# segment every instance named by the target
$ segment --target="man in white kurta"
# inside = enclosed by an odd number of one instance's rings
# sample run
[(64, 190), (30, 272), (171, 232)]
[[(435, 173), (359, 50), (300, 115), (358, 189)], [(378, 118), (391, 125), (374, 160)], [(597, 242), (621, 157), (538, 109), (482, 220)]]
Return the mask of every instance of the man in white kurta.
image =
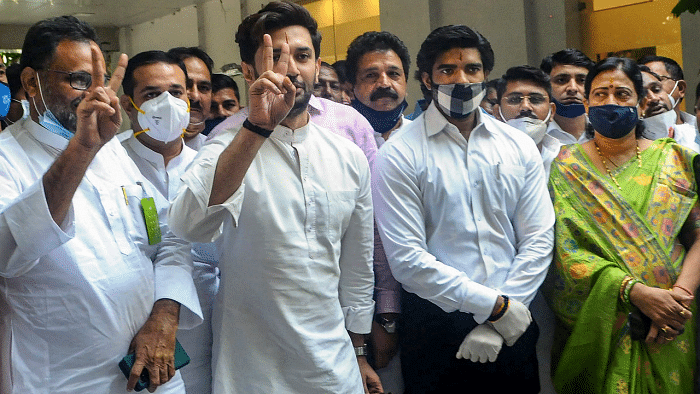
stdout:
[[(143, 197), (154, 197), (156, 205), (163, 205), (152, 186), (143, 178), (113, 135), (120, 123), (114, 86), (103, 87), (104, 63), (96, 43), (89, 37), (84, 41), (60, 40), (45, 68), (88, 73), (93, 75), (77, 108), (77, 125), (69, 120), (47, 122), (48, 112), (60, 114), (67, 108), (65, 98), (80, 94), (81, 81), (56, 78), (29, 62), (25, 67), (22, 80), (32, 104), (31, 116), (6, 129), (0, 136), (0, 303), (0, 392), (13, 394), (122, 393), (127, 393), (127, 380), (116, 365), (132, 348), (138, 355), (135, 363), (157, 373), (169, 372), (154, 366), (163, 359), (149, 351), (169, 343), (173, 344), (178, 314), (181, 327), (194, 326), (202, 320), (191, 275), (192, 267), (187, 244), (174, 238), (161, 217), (161, 241), (150, 246), (140, 202)], [(160, 377), (154, 374), (160, 393), (185, 393), (179, 374)], [(175, 322), (160, 323), (164, 305), (175, 306)], [(119, 85), (127, 57), (122, 56), (111, 83)], [(173, 333), (172, 342), (158, 340), (160, 329)], [(60, 25), (80, 25), (76, 18), (61, 16)], [(57, 20), (41, 21), (31, 29), (36, 33)], [(28, 38), (31, 45), (40, 45)]]
[[(120, 100), (133, 129), (118, 135), (126, 151), (145, 178), (153, 184), (164, 200), (170, 201), (175, 198), (183, 174), (198, 152), (185, 145), (182, 136), (183, 130), (173, 125), (181, 122), (186, 125), (189, 120), (189, 112), (185, 112), (187, 98), (185, 70), (181, 62), (161, 51), (147, 51), (134, 55), (128, 63), (123, 84), (124, 94)], [(180, 370), (187, 393), (211, 394), (211, 351), (212, 347), (211, 312), (214, 299), (218, 290), (218, 254), (213, 244), (197, 244), (192, 246), (193, 277), (202, 310), (203, 323), (193, 328), (178, 330), (177, 338), (190, 358), (190, 363)], [(159, 215), (166, 218), (170, 203), (159, 209)], [(157, 126), (151, 123), (148, 118), (162, 120)], [(166, 93), (173, 99), (160, 101)], [(205, 258), (204, 254), (210, 254), (213, 258)], [(159, 104), (148, 106), (147, 102)]]
[[(368, 375), (362, 336), (370, 331), (374, 305), (372, 264), (373, 226), (369, 165), (362, 151), (351, 142), (310, 122), (307, 107), (320, 62), (311, 37), (317, 26), (301, 25), (311, 19), (304, 8), (292, 3), (272, 3), (245, 19), (236, 36), (242, 53), (244, 76), (250, 85), (250, 113), (240, 129), (226, 131), (203, 147), (182, 180), (183, 184), (170, 209), (170, 222), (176, 234), (195, 242), (211, 242), (221, 236), (221, 283), (213, 318), (213, 393), (363, 393), (363, 380), (378, 392), (382, 391), (375, 374)], [(244, 31), (258, 18), (270, 12), (281, 20), (277, 29), (256, 40)], [(253, 45), (254, 60), (243, 55)], [(309, 17), (300, 22), (299, 15)], [(278, 55), (273, 59), (273, 46)]]

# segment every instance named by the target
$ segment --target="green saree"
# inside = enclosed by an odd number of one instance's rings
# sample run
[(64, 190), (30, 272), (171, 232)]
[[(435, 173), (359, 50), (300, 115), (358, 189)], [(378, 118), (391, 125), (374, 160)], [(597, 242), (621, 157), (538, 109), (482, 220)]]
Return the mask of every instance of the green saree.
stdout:
[(555, 237), (555, 256), (545, 288), (545, 292), (563, 330), (569, 334), (554, 371), (554, 382), (558, 393), (693, 393), (695, 378), (695, 326), (693, 318), (686, 324), (685, 333), (666, 345), (647, 344), (630, 339), (627, 316), (631, 309), (619, 300), (619, 290), (625, 276), (629, 275), (649, 286), (671, 289), (680, 272), (685, 251), (673, 262), (670, 257), (682, 226), (697, 203), (697, 185), (694, 166), (695, 154), (668, 139), (656, 141), (641, 154), (641, 169), (635, 157), (613, 172), (622, 190), (618, 188), (609, 176), (598, 171), (579, 145), (564, 146), (552, 166), (550, 184), (556, 216)]

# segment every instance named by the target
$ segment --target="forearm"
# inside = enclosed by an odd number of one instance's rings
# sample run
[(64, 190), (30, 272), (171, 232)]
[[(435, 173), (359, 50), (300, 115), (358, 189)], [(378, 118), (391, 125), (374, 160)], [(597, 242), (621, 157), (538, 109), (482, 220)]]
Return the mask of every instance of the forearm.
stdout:
[(700, 229), (696, 229), (691, 232), (687, 238), (691, 239), (691, 245), (685, 256), (680, 274), (675, 284), (690, 291), (694, 294), (700, 284), (700, 242), (698, 242), (700, 238)]
[(217, 163), (211, 192), (209, 202), (209, 206), (221, 204), (225, 202), (241, 185), (246, 173), (260, 148), (266, 140), (266, 138), (242, 127), (231, 143), (221, 154)]
[(47, 204), (52, 217), (57, 225), (61, 225), (67, 215), (73, 197), (84, 176), (87, 169), (94, 158), (99, 148), (87, 148), (76, 142), (71, 141), (64, 152), (60, 155), (45, 174), (42, 179)]

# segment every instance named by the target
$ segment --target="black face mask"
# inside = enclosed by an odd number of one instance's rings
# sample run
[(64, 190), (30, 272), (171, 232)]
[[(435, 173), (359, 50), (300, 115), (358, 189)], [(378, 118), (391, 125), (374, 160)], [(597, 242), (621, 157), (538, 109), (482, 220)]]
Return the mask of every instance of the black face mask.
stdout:
[(636, 106), (622, 106), (610, 104), (606, 105), (589, 107), (588, 117), (591, 124), (598, 133), (608, 138), (614, 139), (618, 139), (625, 136), (634, 129), (638, 121), (638, 115)]
[(356, 99), (351, 102), (351, 106), (354, 108), (368, 120), (375, 132), (382, 134), (392, 129), (398, 122), (403, 112), (408, 105), (405, 100), (393, 110), (387, 111), (377, 111), (361, 103), (359, 100)]

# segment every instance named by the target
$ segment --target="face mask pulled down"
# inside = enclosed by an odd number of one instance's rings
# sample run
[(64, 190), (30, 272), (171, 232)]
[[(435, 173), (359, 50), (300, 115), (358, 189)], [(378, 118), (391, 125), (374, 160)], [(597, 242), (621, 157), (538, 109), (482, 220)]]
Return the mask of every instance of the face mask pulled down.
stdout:
[(459, 119), (463, 119), (469, 116), (478, 107), (486, 93), (485, 83), (480, 82), (476, 83), (439, 84), (433, 84), (432, 92), (433, 100), (438, 108), (446, 115), (452, 118)]
[(37, 83), (39, 91), (45, 110), (43, 113), (39, 114), (39, 111), (36, 105), (36, 97), (32, 101), (35, 109), (38, 115), (39, 124), (49, 131), (64, 138), (69, 139), (74, 135), (74, 132), (63, 126), (46, 104), (41, 87), (40, 79), (37, 72)]
[[(540, 144), (546, 134), (548, 126), (548, 122), (551, 116), (551, 108), (545, 120), (541, 120), (536, 118), (525, 117), (510, 119), (506, 123), (522, 131), (529, 136), (535, 141), (535, 144)], [(499, 112), (502, 119), (505, 119), (501, 111), (499, 106)]]
[(134, 136), (144, 133), (153, 139), (167, 143), (175, 140), (181, 137), (189, 123), (190, 119), (190, 108), (188, 102), (173, 96), (166, 91), (155, 98), (144, 102), (140, 109), (130, 97), (131, 103), (138, 112), (137, 119), (142, 130), (134, 133)]

